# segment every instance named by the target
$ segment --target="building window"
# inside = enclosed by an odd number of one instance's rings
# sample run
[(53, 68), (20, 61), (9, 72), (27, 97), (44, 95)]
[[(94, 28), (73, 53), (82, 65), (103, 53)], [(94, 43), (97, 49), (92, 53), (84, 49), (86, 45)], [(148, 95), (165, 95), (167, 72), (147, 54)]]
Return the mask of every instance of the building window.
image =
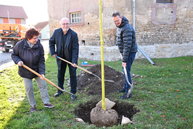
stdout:
[(3, 18), (3, 23), (9, 23), (9, 19), (7, 18)]
[(21, 19), (15, 19), (15, 23), (17, 24), (21, 24)]
[(174, 3), (174, 0), (156, 0), (156, 3)]
[(73, 23), (71, 24), (76, 23), (74, 24), (79, 23), (81, 22), (81, 12), (71, 12), (70, 15), (70, 23)]

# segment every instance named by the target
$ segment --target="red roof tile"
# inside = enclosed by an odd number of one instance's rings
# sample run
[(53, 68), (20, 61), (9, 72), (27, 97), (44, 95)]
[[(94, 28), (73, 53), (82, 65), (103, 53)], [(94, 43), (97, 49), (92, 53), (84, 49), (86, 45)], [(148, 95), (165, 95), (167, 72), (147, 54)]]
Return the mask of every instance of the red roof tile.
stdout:
[(2, 5), (0, 5), (0, 17), (3, 18), (8, 18), (8, 14), (9, 16), (9, 18), (20, 18), (27, 19), (27, 16), (23, 8), (24, 7), (16, 6)]

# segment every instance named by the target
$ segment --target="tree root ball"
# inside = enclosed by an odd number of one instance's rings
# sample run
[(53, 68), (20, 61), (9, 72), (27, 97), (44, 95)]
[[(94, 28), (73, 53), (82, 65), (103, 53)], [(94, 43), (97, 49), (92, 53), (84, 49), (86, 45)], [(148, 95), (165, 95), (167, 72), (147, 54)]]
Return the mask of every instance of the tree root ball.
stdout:
[(99, 127), (104, 126), (112, 126), (118, 124), (118, 113), (113, 109), (103, 110), (102, 108), (96, 107), (92, 109), (90, 113), (90, 119), (92, 123), (93, 124), (94, 124)]

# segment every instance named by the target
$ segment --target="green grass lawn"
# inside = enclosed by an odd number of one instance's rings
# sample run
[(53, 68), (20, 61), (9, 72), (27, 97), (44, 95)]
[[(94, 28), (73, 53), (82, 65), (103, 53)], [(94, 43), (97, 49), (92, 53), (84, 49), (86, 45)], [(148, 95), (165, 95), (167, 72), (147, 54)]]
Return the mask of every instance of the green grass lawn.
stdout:
[[(179, 58), (154, 59), (157, 65), (153, 66), (145, 59), (135, 60), (132, 69), (132, 73), (142, 76), (138, 78), (134, 78), (135, 86), (132, 99), (126, 100), (119, 100), (133, 104), (134, 104), (136, 108), (140, 110), (133, 118), (134, 124), (131, 125), (117, 126), (110, 127), (110, 129), (125, 129), (129, 128), (146, 129), (193, 129), (193, 57), (177, 57)], [(29, 113), (29, 105), (25, 94), (25, 90), (23, 85), (23, 81), (17, 73), (17, 66), (13, 66), (0, 72), (0, 129), (65, 129), (69, 128), (76, 129), (99, 129), (93, 125), (79, 123), (74, 121), (75, 116), (73, 112), (76, 107), (81, 103), (85, 103), (91, 99), (91, 97), (84, 94), (78, 93), (78, 100), (73, 102), (70, 99), (69, 95), (65, 94), (58, 98), (54, 98), (53, 95), (56, 91), (55, 87), (48, 84), (49, 91), (51, 102), (55, 105), (55, 109), (45, 109), (41, 101), (39, 91), (35, 82), (35, 96), (36, 98), (38, 111), (33, 113)], [(57, 68), (54, 58), (48, 57), (46, 61), (46, 77), (56, 84), (57, 84)], [(105, 65), (110, 66), (119, 71), (121, 71), (121, 65), (120, 60), (116, 62), (105, 62)], [(112, 97), (118, 98), (121, 94), (117, 93)], [(96, 64), (101, 62), (93, 61), (89, 61), (89, 63)], [(67, 82), (65, 82), (65, 88), (69, 91), (67, 87)], [(69, 78), (68, 73), (66, 78)]]

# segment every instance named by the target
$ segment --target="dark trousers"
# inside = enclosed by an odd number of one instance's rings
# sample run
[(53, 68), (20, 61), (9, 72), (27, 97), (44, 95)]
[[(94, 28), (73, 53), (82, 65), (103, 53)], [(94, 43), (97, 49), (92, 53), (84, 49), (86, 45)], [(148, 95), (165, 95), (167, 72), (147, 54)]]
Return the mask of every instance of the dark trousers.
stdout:
[[(132, 64), (135, 58), (136, 52), (132, 52), (131, 54), (130, 52), (128, 59), (126, 63), (126, 69), (128, 77), (128, 79), (131, 85), (132, 83), (131, 72), (130, 74)], [(125, 76), (124, 77), (125, 80), (124, 85), (124, 89), (127, 93), (128, 91), (129, 90), (131, 86), (127, 83)]]
[[(70, 75), (70, 79), (71, 93), (75, 94), (76, 92), (77, 84), (76, 69), (78, 69), (72, 66), (71, 65), (59, 60), (57, 60), (58, 70), (58, 86), (63, 89), (64, 89), (64, 80), (67, 64), (68, 66)], [(63, 91), (58, 90), (58, 93), (60, 93)]]

